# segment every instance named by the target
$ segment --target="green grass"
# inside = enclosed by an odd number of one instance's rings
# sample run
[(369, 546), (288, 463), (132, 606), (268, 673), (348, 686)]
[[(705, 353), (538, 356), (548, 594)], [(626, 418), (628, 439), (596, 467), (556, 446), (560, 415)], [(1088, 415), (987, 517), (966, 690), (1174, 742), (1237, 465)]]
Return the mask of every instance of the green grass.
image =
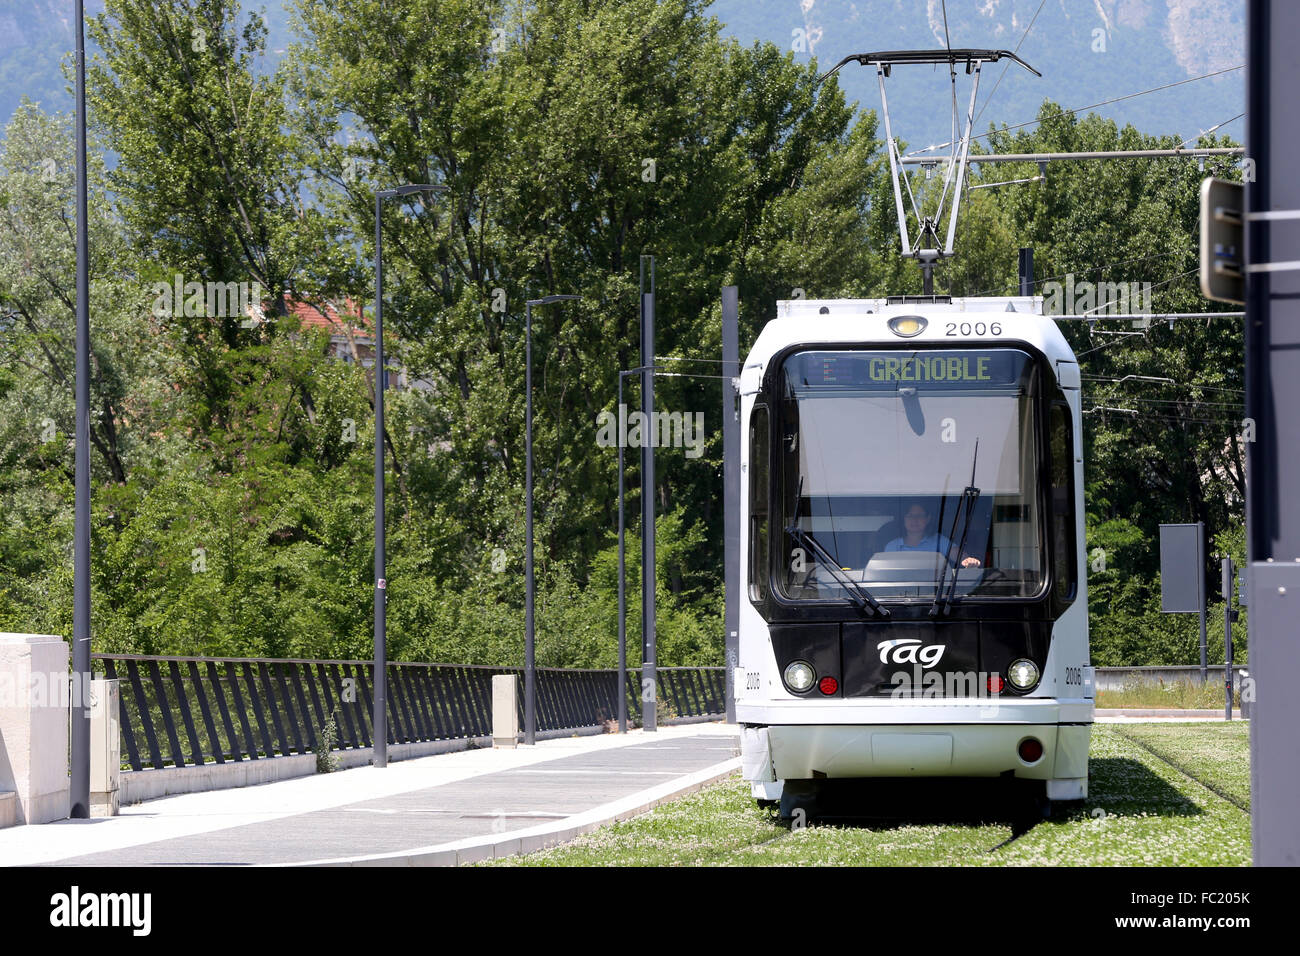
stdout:
[(1248, 865), (1250, 861), (1250, 815), (1137, 744), (1138, 739), (1224, 794), (1248, 800), (1248, 742), (1245, 723), (1179, 725), (1160, 724), (1094, 725), (1091, 754), (1089, 799), (1073, 809), (1054, 813), (1051, 819), (1025, 822), (1019, 829), (994, 805), (978, 819), (921, 822), (904, 818), (853, 826), (819, 824), (794, 829), (754, 803), (738, 775), (633, 820), (611, 825), (561, 847), (486, 865), (565, 866), (856, 865), (988, 866), (1015, 865)]
[[(1099, 708), (1160, 708), (1183, 709), (1216, 709), (1221, 712), (1225, 703), (1225, 688), (1223, 683), (1210, 680), (1203, 684), (1189, 681), (1134, 680), (1129, 682), (1120, 690), (1105, 690), (1097, 692), (1095, 704)], [(1240, 707), (1240, 694), (1234, 693), (1234, 708)]]
[(1115, 732), (1142, 745), (1204, 783), (1217, 792), (1246, 809), (1250, 806), (1249, 723), (1243, 721), (1196, 724), (1194, 737), (1188, 734), (1189, 727), (1168, 723), (1149, 723), (1118, 725), (1114, 727)]

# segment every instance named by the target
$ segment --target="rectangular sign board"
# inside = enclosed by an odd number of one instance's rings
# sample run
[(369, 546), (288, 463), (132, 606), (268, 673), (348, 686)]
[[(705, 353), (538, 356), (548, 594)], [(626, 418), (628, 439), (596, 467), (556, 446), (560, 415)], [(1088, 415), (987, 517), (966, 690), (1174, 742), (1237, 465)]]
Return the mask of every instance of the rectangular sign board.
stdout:
[(1244, 187), (1239, 183), (1208, 177), (1202, 183), (1200, 195), (1200, 284), (1203, 295), (1213, 300), (1242, 304), (1245, 298), (1244, 231)]
[(1160, 524), (1161, 609), (1165, 613), (1199, 613), (1205, 605), (1204, 581), (1204, 523), (1188, 524)]

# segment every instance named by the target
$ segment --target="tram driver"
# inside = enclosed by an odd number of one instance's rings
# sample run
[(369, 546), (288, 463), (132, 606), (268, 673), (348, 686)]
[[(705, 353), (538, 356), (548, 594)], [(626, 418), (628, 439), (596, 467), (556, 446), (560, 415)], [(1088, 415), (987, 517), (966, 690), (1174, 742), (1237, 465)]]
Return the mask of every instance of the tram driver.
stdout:
[[(932, 515), (927, 505), (918, 499), (909, 505), (904, 515), (904, 535), (887, 542), (884, 552), (913, 551), (938, 552), (953, 560), (952, 555), (953, 544), (949, 538), (936, 531), (930, 531), (929, 527)], [(969, 555), (959, 560), (960, 566), (965, 568), (980, 567), (982, 562), (977, 558)]]

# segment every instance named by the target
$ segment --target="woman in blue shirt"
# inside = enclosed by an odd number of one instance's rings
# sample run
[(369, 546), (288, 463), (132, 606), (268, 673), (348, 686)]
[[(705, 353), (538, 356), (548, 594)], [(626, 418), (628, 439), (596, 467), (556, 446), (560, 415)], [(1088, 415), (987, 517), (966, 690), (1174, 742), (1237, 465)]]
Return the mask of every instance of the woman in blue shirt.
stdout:
[[(947, 556), (951, 554), (952, 546), (951, 540), (945, 536), (936, 532), (927, 533), (931, 515), (926, 506), (920, 502), (915, 502), (908, 507), (904, 517), (905, 535), (889, 542), (885, 547), (885, 552), (910, 551), (938, 552)], [(979, 559), (968, 555), (960, 561), (961, 567), (978, 567), (982, 564)]]

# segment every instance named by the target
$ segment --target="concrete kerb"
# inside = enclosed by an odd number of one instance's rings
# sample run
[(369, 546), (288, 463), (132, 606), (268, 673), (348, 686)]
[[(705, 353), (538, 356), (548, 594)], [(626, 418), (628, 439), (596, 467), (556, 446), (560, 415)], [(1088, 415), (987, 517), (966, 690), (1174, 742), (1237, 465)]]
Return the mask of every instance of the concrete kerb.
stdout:
[[(1093, 719), (1097, 724), (1146, 722), (1155, 723), (1226, 723), (1223, 710), (1193, 709), (1124, 708), (1097, 708)], [(1249, 725), (1250, 718), (1241, 716), (1240, 710), (1233, 710), (1233, 721)]]
[(649, 811), (663, 804), (697, 791), (732, 774), (741, 767), (741, 758), (735, 757), (618, 800), (566, 818), (525, 829), (489, 837), (477, 836), (454, 842), (376, 855), (346, 857), (270, 865), (281, 866), (456, 866), (533, 852), (570, 841), (609, 823), (621, 822)]

